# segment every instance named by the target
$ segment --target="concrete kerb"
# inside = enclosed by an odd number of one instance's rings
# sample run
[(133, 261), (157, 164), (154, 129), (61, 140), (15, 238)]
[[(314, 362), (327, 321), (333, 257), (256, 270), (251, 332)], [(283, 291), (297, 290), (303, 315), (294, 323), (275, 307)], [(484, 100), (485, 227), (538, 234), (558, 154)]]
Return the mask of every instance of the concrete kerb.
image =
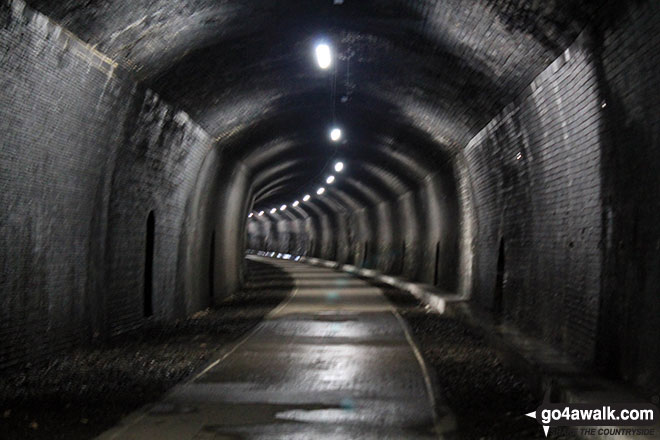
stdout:
[(300, 257), (298, 261), (308, 264), (337, 270), (373, 280), (393, 287), (411, 294), (428, 307), (440, 314), (444, 314), (450, 305), (456, 303), (465, 302), (463, 298), (455, 294), (452, 294), (427, 284), (410, 282), (397, 277), (383, 274), (378, 271), (359, 267), (347, 264), (342, 264), (332, 261), (309, 257)]

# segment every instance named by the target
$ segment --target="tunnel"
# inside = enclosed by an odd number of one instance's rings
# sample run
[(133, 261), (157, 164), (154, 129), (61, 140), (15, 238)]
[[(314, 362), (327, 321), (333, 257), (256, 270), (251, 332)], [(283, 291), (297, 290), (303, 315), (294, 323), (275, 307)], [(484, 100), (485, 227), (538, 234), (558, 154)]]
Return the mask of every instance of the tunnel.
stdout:
[[(0, 439), (409, 439), (614, 438), (660, 438), (660, 118), (660, 2), (653, 0), (112, 0), (0, 0)], [(541, 420), (542, 405), (624, 405), (651, 410), (647, 423)]]

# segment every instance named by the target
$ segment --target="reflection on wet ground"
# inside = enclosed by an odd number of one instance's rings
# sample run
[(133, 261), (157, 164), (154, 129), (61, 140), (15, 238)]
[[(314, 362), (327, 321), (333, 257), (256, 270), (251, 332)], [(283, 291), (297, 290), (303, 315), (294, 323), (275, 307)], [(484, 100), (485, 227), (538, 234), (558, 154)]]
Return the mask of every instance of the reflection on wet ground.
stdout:
[(257, 289), (292, 283), (280, 270), (285, 270), (294, 283), (288, 298), (268, 315), (257, 328), (223, 354), (205, 370), (189, 382), (180, 385), (149, 410), (127, 418), (118, 426), (102, 435), (101, 439), (221, 439), (400, 438), (436, 438), (453, 430), (453, 418), (446, 408), (433, 409), (434, 399), (426, 371), (402, 322), (379, 288), (347, 275), (282, 260), (266, 260), (278, 269), (265, 268), (252, 273), (247, 287)]

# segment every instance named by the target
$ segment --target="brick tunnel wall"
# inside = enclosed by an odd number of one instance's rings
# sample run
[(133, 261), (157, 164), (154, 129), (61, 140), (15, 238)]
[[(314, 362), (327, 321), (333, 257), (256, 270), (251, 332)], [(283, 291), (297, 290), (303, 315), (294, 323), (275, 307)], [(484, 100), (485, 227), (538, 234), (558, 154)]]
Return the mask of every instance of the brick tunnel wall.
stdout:
[[(17, 0), (0, 9), (0, 46), (7, 49), (0, 56), (0, 130), (2, 134), (0, 153), (0, 298), (0, 369), (21, 362), (43, 359), (71, 344), (135, 328), (144, 322), (144, 307), (147, 219), (150, 211), (154, 212), (153, 315), (157, 318), (173, 318), (209, 305), (208, 284), (187, 286), (180, 280), (201, 277), (208, 266), (208, 252), (192, 255), (182, 250), (197, 246), (194, 240), (208, 240), (214, 216), (199, 216), (199, 208), (218, 210), (207, 194), (217, 194), (216, 174), (201, 164), (219, 162), (210, 137), (183, 113), (162, 102), (154, 93), (136, 84), (125, 71), (40, 14), (33, 12)], [(244, 217), (237, 211), (236, 219)]]
[(635, 382), (660, 393), (660, 296), (660, 168), (660, 25), (660, 2), (635, 3), (627, 9), (622, 3), (610, 21), (602, 23), (595, 33), (595, 44), (598, 55), (597, 69), (602, 99), (603, 144), (601, 153), (603, 212), (601, 245), (604, 249), (603, 288), (601, 297), (599, 341), (597, 353), (598, 363), (611, 375)]
[[(658, 121), (658, 56), (660, 9), (658, 2), (634, 2), (620, 6), (587, 30), (512, 103), (487, 125), (466, 147), (464, 161), (471, 191), (470, 208), (475, 219), (472, 301), (504, 317), (529, 334), (542, 339), (611, 376), (624, 379), (657, 394), (660, 389), (660, 347), (656, 344), (660, 322), (660, 297), (657, 286), (660, 281), (658, 220), (660, 216), (660, 153)], [(498, 262), (503, 263), (503, 273), (498, 281)]]
[(153, 270), (153, 314), (158, 317), (171, 318), (185, 316), (185, 297), (177, 295), (176, 280), (180, 238), (187, 200), (194, 187), (201, 164), (212, 144), (205, 132), (189, 120), (185, 113), (177, 112), (161, 101), (154, 93), (147, 90), (137, 97), (133, 113), (124, 123), (124, 136), (117, 154), (110, 187), (108, 229), (106, 255), (106, 289), (98, 289), (106, 294), (102, 301), (106, 318), (102, 320), (111, 335), (142, 324), (144, 318), (143, 301), (147, 218), (152, 211), (155, 220)]
[[(474, 304), (504, 318), (507, 322), (613, 377), (622, 378), (648, 390), (659, 391), (660, 347), (657, 342), (660, 319), (660, 252), (658, 224), (660, 217), (660, 153), (658, 119), (660, 4), (656, 2), (622, 4), (588, 29), (477, 135), (469, 141), (455, 163), (459, 180), (461, 238), (457, 244), (441, 248), (440, 259), (453, 250), (461, 253), (460, 264), (435, 263), (433, 247), (448, 232), (438, 227), (439, 237), (428, 235), (428, 206), (424, 208), (424, 189), (358, 212), (315, 216), (302, 220), (279, 220), (276, 229), (260, 218), (251, 221), (250, 247), (272, 251), (298, 253), (360, 265), (469, 293)], [(347, 223), (348, 233), (333, 235), (334, 223)], [(461, 275), (454, 277), (447, 273), (460, 267)], [(302, 222), (306, 225), (305, 234), (296, 226)]]
[[(473, 300), (483, 306), (495, 310), (531, 334), (546, 340), (583, 360), (592, 360), (594, 355), (600, 289), (601, 255), (599, 244), (601, 236), (600, 151), (600, 101), (593, 61), (583, 36), (543, 72), (521, 96), (494, 119), (465, 148), (467, 172), (471, 177), (474, 190), (473, 206), (478, 223), (476, 235)], [(497, 287), (498, 260), (503, 274)]]

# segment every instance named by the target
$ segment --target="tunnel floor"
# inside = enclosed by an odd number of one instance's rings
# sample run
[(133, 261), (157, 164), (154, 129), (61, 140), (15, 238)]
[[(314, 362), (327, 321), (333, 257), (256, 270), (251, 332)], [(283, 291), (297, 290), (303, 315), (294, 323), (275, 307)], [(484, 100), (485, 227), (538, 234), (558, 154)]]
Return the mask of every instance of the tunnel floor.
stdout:
[(498, 352), (470, 326), (456, 319), (435, 313), (408, 293), (330, 270), (287, 261), (249, 256), (246, 287), (238, 296), (180, 322), (151, 322), (144, 328), (116, 338), (102, 345), (75, 349), (41, 366), (34, 366), (0, 377), (0, 432), (8, 439), (89, 439), (101, 434), (101, 439), (400, 438), (528, 439), (544, 437), (536, 422), (523, 415), (538, 405), (540, 396), (534, 396), (521, 376), (501, 362)]
[(365, 281), (325, 269), (315, 268), (291, 262), (269, 260), (280, 269), (273, 272), (267, 269), (252, 274), (252, 286), (273, 285), (289, 276), (293, 281), (292, 290), (287, 299), (267, 315), (263, 322), (194, 378), (177, 386), (163, 399), (146, 412), (133, 415), (112, 430), (102, 435), (101, 439), (164, 439), (299, 438), (393, 438), (438, 438), (437, 432), (452, 432), (454, 424), (453, 416), (446, 408), (432, 409), (436, 401), (426, 369), (405, 325), (381, 290)]

